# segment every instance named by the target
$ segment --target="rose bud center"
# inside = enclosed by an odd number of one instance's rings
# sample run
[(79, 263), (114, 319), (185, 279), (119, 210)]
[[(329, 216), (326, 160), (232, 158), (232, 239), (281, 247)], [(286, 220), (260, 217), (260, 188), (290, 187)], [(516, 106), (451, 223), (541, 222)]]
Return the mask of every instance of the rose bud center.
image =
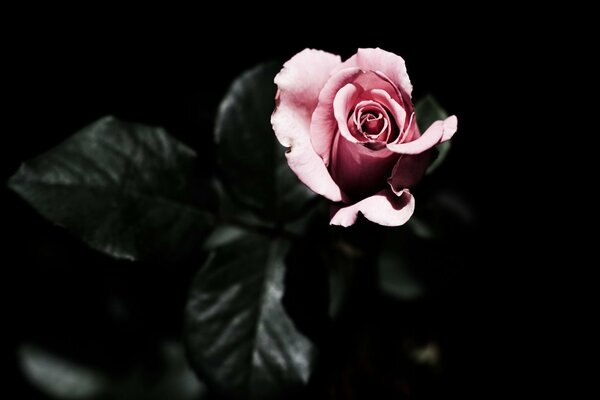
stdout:
[(370, 100), (366, 100), (358, 103), (350, 114), (348, 120), (348, 127), (353, 136), (361, 143), (370, 148), (373, 146), (379, 147), (387, 142), (391, 135), (397, 131), (396, 124), (386, 108), (378, 102)]
[(360, 125), (359, 130), (363, 133), (369, 137), (374, 138), (378, 136), (382, 131), (387, 123), (387, 120), (384, 119), (382, 114), (378, 112), (377, 113), (369, 112), (360, 116)]

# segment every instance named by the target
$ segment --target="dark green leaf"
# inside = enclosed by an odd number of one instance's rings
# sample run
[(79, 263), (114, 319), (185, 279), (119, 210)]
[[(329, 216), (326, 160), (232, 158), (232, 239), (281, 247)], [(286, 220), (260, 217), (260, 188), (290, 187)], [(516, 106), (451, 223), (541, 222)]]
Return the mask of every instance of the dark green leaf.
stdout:
[(365, 254), (359, 249), (347, 242), (340, 239), (332, 246), (330, 253), (328, 262), (329, 280), (329, 294), (330, 300), (328, 313), (331, 318), (337, 318), (348, 305), (349, 298), (357, 278), (357, 274), (361, 267), (360, 262), (364, 260)]
[(378, 259), (377, 264), (380, 287), (381, 291), (385, 294), (392, 297), (404, 300), (413, 300), (422, 296), (424, 292), (424, 288), (422, 282), (414, 275), (413, 270), (415, 265), (411, 256), (413, 255), (410, 249), (406, 249), (402, 244), (407, 244), (406, 235), (402, 230), (391, 230), (387, 235), (383, 243), (382, 249)]
[(473, 241), (475, 219), (473, 212), (467, 203), (457, 194), (447, 190), (439, 190), (431, 197), (425, 199), (407, 224), (408, 229), (390, 230), (383, 241), (382, 248), (378, 261), (378, 268), (381, 290), (385, 295), (405, 301), (417, 300), (424, 296), (444, 290), (449, 290), (454, 279), (464, 263)]
[(475, 219), (473, 211), (468, 203), (459, 195), (452, 191), (444, 190), (440, 190), (424, 202), (411, 218), (407, 225), (417, 237), (428, 240), (435, 239), (456, 239), (458, 234), (464, 234), (473, 230)]
[(211, 254), (207, 263), (200, 271), (194, 281), (186, 311), (186, 337), (191, 360), (201, 376), (210, 382), (223, 393), (229, 396), (244, 398), (266, 399), (282, 396), (307, 382), (313, 366), (315, 350), (312, 344), (297, 331), (281, 304), (285, 268), (284, 259), (290, 244), (283, 240), (264, 237), (256, 234), (246, 233), (240, 236), (226, 234), (218, 236), (231, 238), (227, 245), (219, 248)]
[[(429, 94), (417, 102), (415, 106), (415, 110), (417, 118), (417, 124), (422, 133), (434, 122), (438, 120), (447, 118), (448, 116), (447, 112), (442, 108), (434, 97)], [(436, 146), (437, 156), (428, 168), (426, 173), (429, 174), (439, 167), (446, 157), (451, 147), (451, 141), (447, 141)]]
[(243, 207), (250, 210), (263, 220), (273, 223), (283, 223), (288, 222), (303, 214), (309, 200), (314, 197), (313, 193), (302, 184), (288, 167), (284, 156), (285, 150), (277, 141), (269, 120), (275, 105), (274, 101), (276, 90), (273, 80), (280, 67), (274, 64), (263, 64), (245, 73), (235, 80), (222, 102), (216, 120), (216, 137), (218, 157), (226, 191), (231, 194), (232, 198)]
[(46, 394), (54, 398), (70, 400), (97, 399), (104, 395), (108, 385), (108, 378), (99, 371), (64, 359), (30, 344), (22, 346), (19, 350), (19, 360), (24, 374), (30, 383)]
[(115, 400), (143, 398), (149, 400), (199, 400), (206, 397), (206, 386), (196, 378), (186, 362), (184, 351), (181, 345), (173, 342), (164, 342), (157, 350), (156, 359), (149, 357), (149, 360), (140, 361), (125, 373), (116, 374), (110, 371), (80, 363), (48, 351), (36, 345), (26, 344), (20, 347), (18, 356), (23, 373), (32, 385), (52, 398), (67, 400)]
[(412, 271), (411, 259), (399, 249), (397, 241), (395, 244), (389, 243), (389, 237), (381, 252), (377, 261), (377, 270), (379, 278), (379, 286), (384, 294), (396, 298), (404, 300), (412, 300), (417, 299), (423, 295), (424, 289), (423, 285), (414, 275)]
[(203, 238), (212, 226), (212, 216), (194, 207), (191, 175), (193, 163), (196, 157), (194, 151), (168, 135), (164, 129), (121, 121), (113, 117), (105, 117), (86, 127), (55, 148), (40, 156), (24, 163), (7, 184), (48, 220), (67, 229), (81, 238), (91, 247), (114, 257), (135, 260), (170, 256), (201, 245)]

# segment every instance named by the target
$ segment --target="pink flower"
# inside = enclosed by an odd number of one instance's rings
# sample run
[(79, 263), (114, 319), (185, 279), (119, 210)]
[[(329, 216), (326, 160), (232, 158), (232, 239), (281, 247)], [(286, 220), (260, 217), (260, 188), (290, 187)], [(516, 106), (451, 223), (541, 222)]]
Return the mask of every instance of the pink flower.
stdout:
[(436, 145), (451, 138), (457, 129), (457, 118), (453, 116), (435, 122), (421, 134), (417, 125), (411, 98), (412, 87), (402, 58), (392, 53), (377, 49), (358, 49), (358, 53), (342, 63), (340, 57), (320, 50), (305, 49), (287, 61), (275, 79), (277, 85), (276, 108), (271, 119), (274, 131), (280, 143), (288, 148), (286, 155), (289, 166), (302, 182), (312, 190), (338, 204), (330, 223), (334, 225), (350, 226), (356, 221), (359, 211), (368, 219), (381, 225), (396, 226), (404, 224), (414, 212), (415, 203), (409, 189), (421, 179), (430, 161), (430, 150)]

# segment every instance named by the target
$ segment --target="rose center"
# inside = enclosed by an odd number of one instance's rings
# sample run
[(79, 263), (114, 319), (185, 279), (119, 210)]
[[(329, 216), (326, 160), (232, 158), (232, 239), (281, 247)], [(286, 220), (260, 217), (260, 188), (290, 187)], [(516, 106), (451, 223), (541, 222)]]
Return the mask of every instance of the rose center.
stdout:
[(374, 112), (370, 111), (361, 115), (360, 120), (359, 119), (360, 125), (359, 130), (364, 134), (370, 137), (375, 137), (379, 135), (383, 129), (385, 125), (385, 120), (383, 116), (380, 112)]
[(378, 147), (385, 144), (388, 140), (397, 130), (395, 123), (386, 107), (377, 101), (369, 100), (363, 100), (358, 103), (350, 113), (348, 120), (348, 128), (353, 137), (359, 142), (370, 148), (374, 146)]

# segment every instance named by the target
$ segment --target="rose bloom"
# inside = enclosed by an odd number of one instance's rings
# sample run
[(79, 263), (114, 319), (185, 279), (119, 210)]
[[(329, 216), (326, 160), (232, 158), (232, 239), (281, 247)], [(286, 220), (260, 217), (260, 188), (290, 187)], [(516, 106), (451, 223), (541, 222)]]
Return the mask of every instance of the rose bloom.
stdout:
[(435, 122), (422, 133), (419, 129), (411, 99), (412, 86), (403, 59), (395, 54), (377, 48), (373, 49), (359, 49), (355, 55), (343, 62), (339, 56), (318, 50), (306, 49), (291, 58), (274, 79), (277, 86), (276, 107), (271, 119), (274, 131), (280, 143), (288, 148), (286, 155), (289, 166), (302, 182), (315, 192), (335, 202), (331, 224), (346, 226), (353, 225), (360, 211), (367, 219), (382, 225), (395, 226), (404, 224), (414, 212), (415, 202), (409, 190), (423, 175), (431, 160), (431, 149), (436, 145), (451, 138), (457, 129), (457, 118), (453, 116)]

